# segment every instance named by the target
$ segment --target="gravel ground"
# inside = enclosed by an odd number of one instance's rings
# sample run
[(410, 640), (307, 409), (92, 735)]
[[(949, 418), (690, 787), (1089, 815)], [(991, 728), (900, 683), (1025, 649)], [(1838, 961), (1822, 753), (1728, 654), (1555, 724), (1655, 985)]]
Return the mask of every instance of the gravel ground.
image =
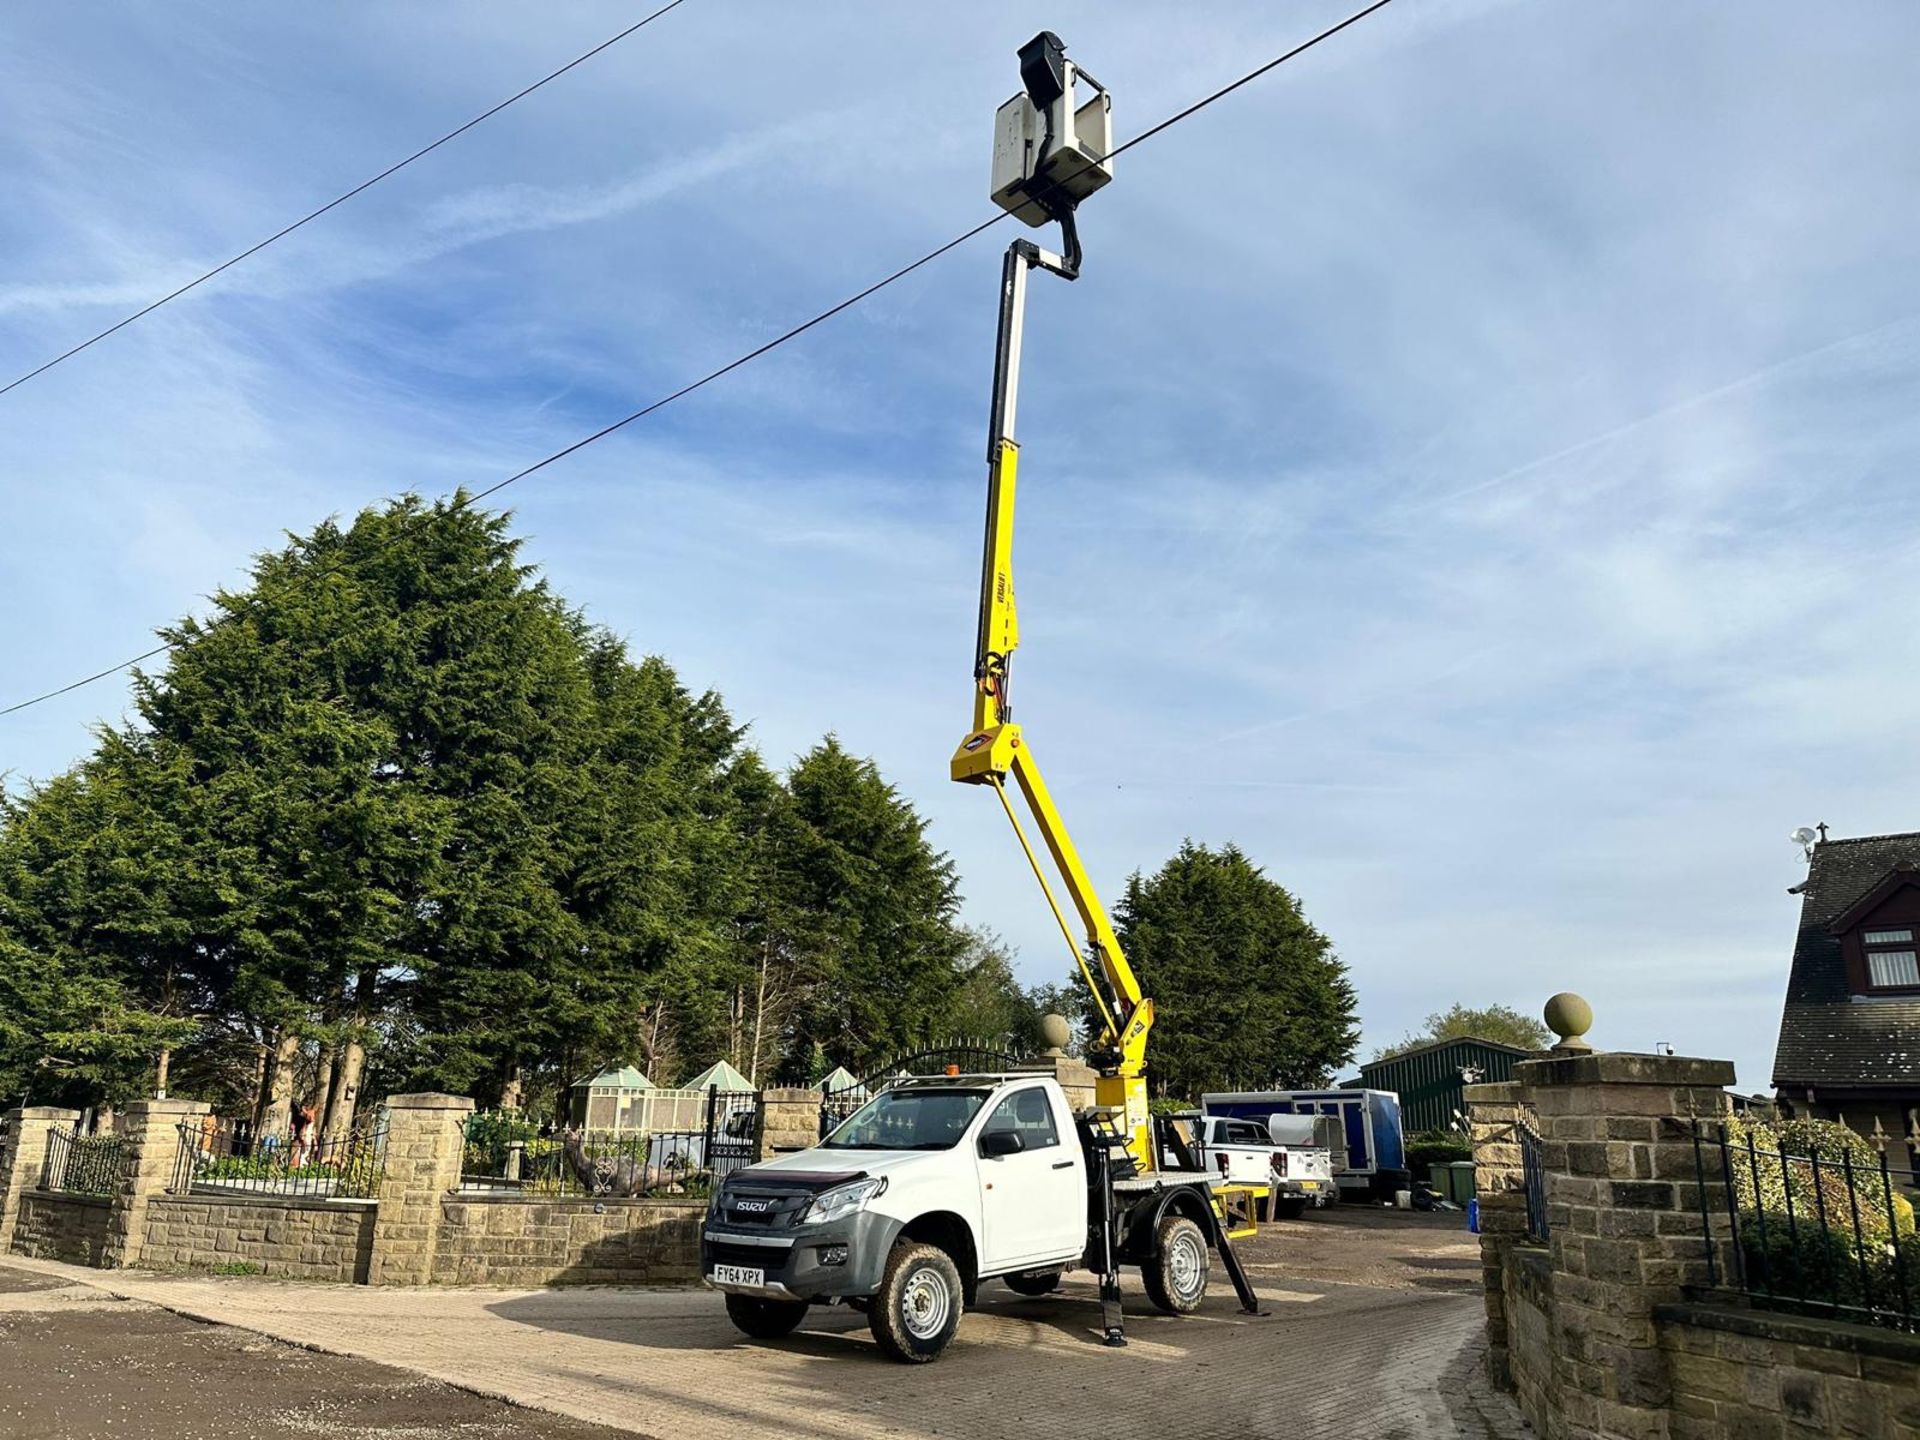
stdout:
[(319, 1436), (356, 1440), (490, 1440), (523, 1437), (556, 1440), (631, 1440), (631, 1433), (487, 1400), (399, 1369), (301, 1348), (224, 1326), (199, 1323), (140, 1302), (115, 1299), (87, 1288), (0, 1267), (0, 1438), (30, 1440), (267, 1440)]

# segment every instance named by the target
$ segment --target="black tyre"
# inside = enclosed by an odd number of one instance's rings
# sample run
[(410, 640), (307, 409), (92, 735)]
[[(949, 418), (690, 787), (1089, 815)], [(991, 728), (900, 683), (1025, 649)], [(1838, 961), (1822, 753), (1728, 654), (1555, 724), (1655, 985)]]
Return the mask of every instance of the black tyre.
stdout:
[(964, 1309), (965, 1288), (960, 1273), (948, 1253), (932, 1245), (904, 1239), (893, 1247), (869, 1312), (869, 1327), (882, 1352), (904, 1363), (924, 1363), (938, 1357), (951, 1342)]
[(1162, 1220), (1156, 1231), (1154, 1253), (1142, 1266), (1143, 1282), (1149, 1299), (1159, 1309), (1168, 1314), (1189, 1314), (1197, 1310), (1205, 1295), (1210, 1271), (1210, 1253), (1204, 1234), (1195, 1221), (1175, 1214)]
[(768, 1299), (728, 1293), (725, 1298), (727, 1316), (741, 1332), (752, 1338), (764, 1340), (780, 1339), (791, 1333), (805, 1316), (808, 1307), (805, 1302)]
[(1009, 1288), (1019, 1295), (1030, 1297), (1044, 1296), (1058, 1289), (1063, 1273), (1059, 1270), (1042, 1271), (1011, 1274), (1003, 1277)]
[(1306, 1197), (1276, 1197), (1272, 1204), (1273, 1218), (1284, 1220), (1294, 1220), (1302, 1217), (1307, 1205)]

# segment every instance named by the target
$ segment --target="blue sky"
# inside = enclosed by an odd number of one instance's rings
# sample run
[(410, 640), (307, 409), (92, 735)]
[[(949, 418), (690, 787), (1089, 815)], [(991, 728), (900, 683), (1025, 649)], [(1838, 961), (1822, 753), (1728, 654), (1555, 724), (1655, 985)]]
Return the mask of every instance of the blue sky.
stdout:
[[(1085, 209), (1086, 276), (1034, 285), (1022, 411), (1020, 715), (1105, 891), (1191, 838), (1240, 844), (1297, 894), (1354, 970), (1370, 1050), (1455, 1000), (1532, 1008), (1562, 987), (1590, 996), (1600, 1045), (1732, 1056), (1748, 1089), (1766, 1084), (1803, 868), (1786, 832), (1825, 819), (1839, 836), (1920, 828), (1911, 782), (1920, 537), (1907, 481), (1920, 447), (1920, 93), (1910, 83), (1920, 12), (1904, 6), (1398, 4), (1121, 160), (1116, 182)], [(0, 400), (8, 701), (131, 654), (279, 535), (405, 489), (480, 488), (759, 342), (984, 217), (991, 110), (1016, 86), (1012, 49), (1045, 24), (1114, 91), (1121, 139), (1344, 13), (1330, 4), (870, 6), (691, 1), (649, 29), (201, 291)], [(1030, 979), (1059, 979), (1066, 957), (995, 805), (944, 776), (967, 717), (994, 290), (1005, 226), (781, 352), (507, 492), (532, 557), (573, 602), (725, 698), (777, 764), (831, 728), (900, 783), (961, 867), (969, 917), (1009, 936)], [(182, 3), (162, 8), (12, 7), (0, 26), (0, 369), (12, 376), (355, 182), (643, 14), (631, 5), (274, 7)], [(118, 678), (0, 722), (0, 763), (17, 781), (67, 766), (127, 701)]]

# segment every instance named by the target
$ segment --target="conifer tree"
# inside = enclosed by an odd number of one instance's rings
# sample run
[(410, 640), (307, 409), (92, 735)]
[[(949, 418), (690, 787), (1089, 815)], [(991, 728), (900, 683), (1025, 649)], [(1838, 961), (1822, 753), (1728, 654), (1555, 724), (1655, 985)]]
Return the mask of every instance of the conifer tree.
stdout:
[(1156, 1010), (1148, 1078), (1156, 1093), (1187, 1098), (1223, 1088), (1292, 1088), (1325, 1084), (1352, 1058), (1358, 1039), (1354, 991), (1327, 937), (1307, 921), (1296, 899), (1230, 844), (1217, 851), (1188, 841), (1154, 876), (1131, 876), (1114, 917), (1119, 940)]

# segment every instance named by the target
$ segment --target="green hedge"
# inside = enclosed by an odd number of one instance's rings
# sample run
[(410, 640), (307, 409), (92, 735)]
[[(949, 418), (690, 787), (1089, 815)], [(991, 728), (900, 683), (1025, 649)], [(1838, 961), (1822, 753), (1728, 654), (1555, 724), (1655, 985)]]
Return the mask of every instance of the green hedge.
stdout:
[(1471, 1146), (1456, 1133), (1437, 1129), (1417, 1134), (1409, 1139), (1406, 1151), (1408, 1169), (1415, 1179), (1427, 1178), (1433, 1184), (1432, 1166), (1472, 1160)]
[(1748, 1293), (1759, 1299), (1803, 1303), (1815, 1308), (1827, 1305), (1910, 1313), (1920, 1298), (1920, 1256), (1910, 1250), (1897, 1260), (1891, 1245), (1874, 1239), (1856, 1238), (1850, 1230), (1821, 1227), (1797, 1216), (1791, 1225), (1784, 1213), (1745, 1211), (1739, 1217), (1741, 1249)]
[(1825, 1307), (1910, 1314), (1920, 1305), (1920, 1245), (1913, 1206), (1882, 1179), (1880, 1154), (1865, 1138), (1837, 1123), (1804, 1118), (1771, 1122), (1735, 1116), (1726, 1123), (1728, 1175), (1732, 1187), (1745, 1289), (1756, 1300), (1805, 1307), (1817, 1313)]

